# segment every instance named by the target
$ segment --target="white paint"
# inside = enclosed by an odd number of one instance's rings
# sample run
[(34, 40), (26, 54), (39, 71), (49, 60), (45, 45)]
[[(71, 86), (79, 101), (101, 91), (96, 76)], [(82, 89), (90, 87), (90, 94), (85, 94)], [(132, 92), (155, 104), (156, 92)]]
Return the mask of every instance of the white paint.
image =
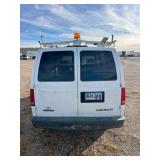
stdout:
[[(123, 73), (120, 62), (119, 57), (116, 52), (115, 49), (111, 48), (89, 47), (63, 47), (59, 48), (45, 48), (40, 50), (36, 57), (35, 61), (33, 65), (32, 75), (31, 88), (34, 88), (35, 94), (35, 101), (36, 107), (35, 105), (36, 110), (32, 110), (34, 115), (46, 117), (78, 117), (76, 116), (83, 117), (108, 117), (123, 116), (124, 112), (123, 113), (124, 107), (121, 106), (121, 87), (124, 87), (124, 78)], [(44, 51), (74, 51), (74, 62), (75, 80), (70, 82), (40, 82), (37, 80), (38, 74), (38, 70), (41, 56)], [(100, 50), (111, 51), (113, 55), (115, 62), (117, 74), (117, 80), (113, 81), (80, 81), (80, 52), (84, 50)], [(104, 103), (81, 103), (81, 92), (97, 92), (101, 91), (105, 92), (105, 99)], [(48, 108), (55, 111), (42, 111)], [(100, 109), (102, 111), (96, 111)]]

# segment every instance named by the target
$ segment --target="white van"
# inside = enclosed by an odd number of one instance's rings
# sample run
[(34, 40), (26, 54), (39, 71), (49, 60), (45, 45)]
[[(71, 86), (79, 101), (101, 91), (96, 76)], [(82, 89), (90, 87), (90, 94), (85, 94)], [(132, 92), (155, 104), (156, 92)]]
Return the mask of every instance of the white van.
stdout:
[(124, 77), (119, 57), (114, 48), (102, 47), (97, 47), (77, 46), (71, 45), (73, 46), (66, 47), (46, 48), (40, 49), (34, 61), (32, 72), (32, 76), (30, 93), (30, 97), (32, 112), (32, 122), (34, 126), (46, 128), (81, 128), (85, 127), (90, 128), (117, 127), (122, 126), (125, 118), (124, 116), (125, 94)]

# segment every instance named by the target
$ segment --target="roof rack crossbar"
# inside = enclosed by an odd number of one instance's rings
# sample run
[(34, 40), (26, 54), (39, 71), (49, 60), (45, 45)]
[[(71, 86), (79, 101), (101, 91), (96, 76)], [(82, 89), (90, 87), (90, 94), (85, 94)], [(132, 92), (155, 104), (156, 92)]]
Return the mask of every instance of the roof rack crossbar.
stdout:
[(83, 45), (87, 46), (91, 45), (99, 47), (115, 47), (116, 40), (113, 40), (113, 34), (112, 36), (112, 40), (110, 41), (108, 41), (108, 37), (102, 37), (104, 38), (100, 41), (89, 41), (77, 39), (69, 41), (57, 42), (44, 42), (42, 38), (44, 37), (42, 36), (41, 35), (41, 40), (39, 42), (41, 48), (50, 48), (57, 47), (72, 46), (83, 46)]

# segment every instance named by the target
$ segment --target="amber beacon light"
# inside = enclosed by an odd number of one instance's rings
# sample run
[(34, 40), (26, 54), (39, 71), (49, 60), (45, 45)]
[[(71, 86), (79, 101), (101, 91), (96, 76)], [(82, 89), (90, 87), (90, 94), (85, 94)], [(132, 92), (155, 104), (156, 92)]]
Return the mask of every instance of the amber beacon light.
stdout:
[(74, 33), (74, 39), (78, 39), (76, 40), (80, 39), (80, 33)]

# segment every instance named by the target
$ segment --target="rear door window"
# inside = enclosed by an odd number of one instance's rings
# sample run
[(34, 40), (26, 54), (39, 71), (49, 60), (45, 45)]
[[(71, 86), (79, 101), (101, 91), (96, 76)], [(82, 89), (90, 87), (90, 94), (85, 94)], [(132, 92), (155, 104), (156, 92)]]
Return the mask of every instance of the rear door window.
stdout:
[(80, 76), (82, 81), (110, 81), (115, 80), (117, 79), (117, 75), (116, 68), (113, 56), (111, 51), (81, 51), (80, 56)]
[(49, 52), (43, 52), (41, 57), (39, 69), (38, 74), (38, 81), (44, 82), (57, 81), (73, 81), (74, 79), (74, 55), (73, 51), (53, 51)]

